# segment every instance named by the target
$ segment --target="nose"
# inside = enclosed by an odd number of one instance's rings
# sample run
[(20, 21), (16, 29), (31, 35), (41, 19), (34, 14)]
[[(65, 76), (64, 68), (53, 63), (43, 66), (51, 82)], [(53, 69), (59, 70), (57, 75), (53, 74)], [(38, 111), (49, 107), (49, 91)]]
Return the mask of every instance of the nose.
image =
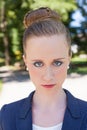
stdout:
[(45, 81), (49, 81), (53, 80), (54, 75), (53, 71), (51, 67), (50, 67), (46, 68), (46, 69), (44, 73), (43, 77)]

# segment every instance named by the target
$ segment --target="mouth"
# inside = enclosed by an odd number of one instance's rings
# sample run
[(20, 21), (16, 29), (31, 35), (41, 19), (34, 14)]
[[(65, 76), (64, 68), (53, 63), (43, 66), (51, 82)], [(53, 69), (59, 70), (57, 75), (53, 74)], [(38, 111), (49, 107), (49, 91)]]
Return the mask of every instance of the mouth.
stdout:
[(57, 84), (47, 84), (43, 85), (40, 85), (46, 88), (52, 88)]

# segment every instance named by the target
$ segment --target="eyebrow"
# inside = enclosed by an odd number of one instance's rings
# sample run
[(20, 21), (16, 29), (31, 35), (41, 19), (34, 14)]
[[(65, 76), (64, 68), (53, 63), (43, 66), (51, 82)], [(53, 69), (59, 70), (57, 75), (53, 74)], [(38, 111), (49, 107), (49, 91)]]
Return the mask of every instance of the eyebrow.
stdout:
[(61, 60), (66, 58), (64, 56), (63, 58), (58, 58), (53, 60)]
[[(53, 61), (58, 60), (62, 60), (66, 58), (65, 57), (61, 58), (53, 59)], [(31, 60), (34, 61), (43, 61), (40, 59), (33, 59), (35, 60)]]

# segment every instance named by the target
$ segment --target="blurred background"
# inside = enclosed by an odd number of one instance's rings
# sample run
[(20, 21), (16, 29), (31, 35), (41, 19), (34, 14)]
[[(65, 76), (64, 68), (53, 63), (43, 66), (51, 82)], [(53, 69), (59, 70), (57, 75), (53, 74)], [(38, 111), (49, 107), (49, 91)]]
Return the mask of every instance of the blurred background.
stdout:
[[(23, 93), (27, 94), (30, 92), (30, 88), (25, 89), (24, 86), (29, 86), (27, 85), (29, 84), (25, 85), (28, 81), (31, 85), (31, 83), (29, 80), (28, 72), (26, 70), (25, 72), (25, 67), (24, 63), (22, 59), (23, 52), (22, 43), (22, 38), (24, 30), (23, 21), (24, 16), (26, 12), (35, 9), (39, 7), (46, 6), (59, 12), (65, 25), (68, 27), (71, 33), (72, 41), (72, 57), (69, 71), (68, 72), (68, 77), (67, 86), (70, 86), (74, 82), (73, 87), (75, 84), (74, 80), (75, 82), (76, 80), (76, 85), (77, 87), (81, 85), (82, 87), (81, 89), (72, 90), (72, 86), (69, 90), (74, 92), (75, 90), (75, 96), (77, 93), (77, 97), (87, 100), (87, 93), (86, 95), (87, 89), (87, 39), (87, 0), (0, 0), (0, 98), (1, 104), (8, 102), (15, 100), (14, 97), (21, 98), (23, 97)], [(84, 93), (86, 93), (81, 96), (80, 95), (80, 91)], [(20, 86), (23, 85), (21, 86), (18, 92), (18, 86)], [(82, 78), (83, 82), (80, 82)], [(13, 91), (11, 89), (14, 87)], [(10, 91), (10, 94), (7, 92)], [(9, 95), (11, 96), (9, 98), (8, 94)], [(82, 89), (85, 88), (84, 91)], [(34, 89), (34, 87), (31, 88)], [(15, 94), (12, 93), (16, 92), (15, 93)], [(12, 99), (13, 96), (13, 100)]]

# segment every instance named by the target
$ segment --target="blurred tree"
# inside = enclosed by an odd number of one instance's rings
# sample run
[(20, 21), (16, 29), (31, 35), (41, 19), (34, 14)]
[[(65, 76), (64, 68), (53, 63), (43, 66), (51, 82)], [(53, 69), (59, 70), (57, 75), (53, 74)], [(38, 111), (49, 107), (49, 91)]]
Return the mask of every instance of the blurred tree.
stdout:
[[(20, 39), (23, 31), (23, 27), (22, 23), (23, 19), (23, 15), (26, 14), (24, 13), (30, 9), (30, 5), (32, 1), (33, 0), (22, 0), (18, 1), (14, 0), (0, 0), (0, 31), (1, 29), (0, 36), (0, 46), (1, 56), (5, 57), (5, 64), (8, 65), (10, 64), (12, 58), (17, 55), (20, 54), (21, 49), (20, 44), (22, 40)], [(3, 54), (2, 48), (4, 48), (4, 52)]]
[(11, 63), (12, 59), (16, 60), (21, 58), (22, 46), (22, 37), (24, 29), (23, 24), (23, 18), (25, 13), (30, 10), (43, 6), (47, 6), (57, 11), (61, 14), (63, 21), (68, 24), (69, 18), (69, 13), (76, 9), (77, 5), (75, 0), (42, 0), (18, 0), (20, 1), (14, 0), (0, 0), (0, 31), (1, 29), (0, 36), (0, 55), (5, 57), (6, 65), (7, 65)]
[(87, 55), (87, 0), (79, 0), (81, 1), (77, 0), (78, 4), (78, 9), (76, 9), (80, 12), (79, 13), (83, 18), (84, 19), (79, 21), (80, 25), (79, 27), (72, 27), (71, 30), (73, 34), (73, 39), (74, 43), (78, 45), (78, 54), (81, 53), (86, 53)]
[(53, 0), (55, 1), (51, 0), (34, 0), (34, 2), (35, 3), (31, 4), (31, 8), (33, 9), (44, 6), (50, 7), (50, 8), (59, 12), (62, 17), (62, 19), (65, 23), (68, 19), (69, 17), (69, 12), (71, 12), (77, 8), (77, 4), (75, 0)]
[(79, 8), (81, 12), (83, 17), (84, 17), (84, 21), (81, 22), (81, 28), (80, 29), (81, 33), (79, 34), (81, 34), (79, 38), (81, 43), (80, 45), (79, 43), (80, 48), (79, 46), (80, 50), (84, 50), (87, 55), (87, 0), (82, 0), (80, 4), (78, 1)]
[[(5, 58), (6, 60), (5, 61), (6, 65), (9, 65), (10, 59), (8, 47), (9, 43), (8, 41), (7, 28), (7, 21), (5, 15), (5, 2), (3, 1), (1, 1), (1, 2), (0, 6), (1, 4), (0, 9), (0, 28), (2, 32), (2, 36), (1, 34), (3, 40), (4, 46), (4, 51), (5, 49), (4, 53), (5, 51), (4, 55), (5, 53)], [(1, 44), (1, 48), (2, 50), (2, 46)]]

